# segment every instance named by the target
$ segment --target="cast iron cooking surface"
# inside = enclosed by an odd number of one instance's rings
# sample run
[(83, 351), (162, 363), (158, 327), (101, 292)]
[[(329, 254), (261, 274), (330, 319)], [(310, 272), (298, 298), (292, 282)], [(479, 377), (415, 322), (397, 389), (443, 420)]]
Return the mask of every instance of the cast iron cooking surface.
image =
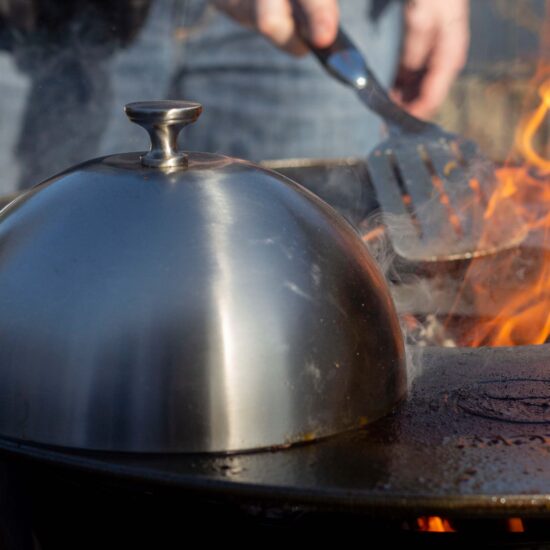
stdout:
[(492, 517), (519, 515), (523, 517), (547, 516), (550, 509), (550, 346), (482, 349), (426, 349), (423, 353), (423, 370), (417, 377), (407, 398), (393, 414), (362, 430), (291, 448), (228, 456), (186, 455), (157, 456), (153, 455), (130, 456), (76, 453), (65, 450), (38, 447), (2, 440), (0, 447), (12, 457), (22, 455), (45, 464), (69, 467), (68, 471), (105, 475), (118, 481), (140, 482), (150, 486), (178, 488), (222, 501), (236, 497), (257, 502), (343, 510), (372, 514), (445, 514)]

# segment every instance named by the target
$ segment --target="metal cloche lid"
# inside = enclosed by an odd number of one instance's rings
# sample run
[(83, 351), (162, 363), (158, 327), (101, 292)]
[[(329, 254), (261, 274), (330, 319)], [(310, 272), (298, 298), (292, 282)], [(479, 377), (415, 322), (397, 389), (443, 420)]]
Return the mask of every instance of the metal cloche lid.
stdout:
[(386, 414), (404, 394), (406, 383), (403, 343), (398, 321), (386, 284), (357, 234), (332, 208), (291, 180), (245, 161), (212, 154), (178, 151), (177, 136), (182, 127), (198, 118), (202, 107), (191, 102), (133, 102), (125, 108), (130, 119), (146, 128), (152, 138), (151, 152), (119, 154), (92, 160), (45, 181), (8, 205), (0, 214), (0, 436), (41, 444), (89, 450), (127, 452), (224, 452), (278, 446), (314, 439), (357, 427)]

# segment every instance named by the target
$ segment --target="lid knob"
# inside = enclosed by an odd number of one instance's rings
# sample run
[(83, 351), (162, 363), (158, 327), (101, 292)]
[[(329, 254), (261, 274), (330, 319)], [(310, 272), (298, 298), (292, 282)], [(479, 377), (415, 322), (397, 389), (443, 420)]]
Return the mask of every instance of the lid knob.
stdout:
[(142, 164), (149, 167), (171, 168), (187, 166), (187, 155), (178, 149), (177, 140), (180, 131), (187, 125), (196, 121), (202, 111), (202, 105), (192, 102), (168, 100), (132, 102), (125, 106), (125, 113), (131, 121), (143, 127), (148, 132), (151, 139), (151, 150), (141, 157)]

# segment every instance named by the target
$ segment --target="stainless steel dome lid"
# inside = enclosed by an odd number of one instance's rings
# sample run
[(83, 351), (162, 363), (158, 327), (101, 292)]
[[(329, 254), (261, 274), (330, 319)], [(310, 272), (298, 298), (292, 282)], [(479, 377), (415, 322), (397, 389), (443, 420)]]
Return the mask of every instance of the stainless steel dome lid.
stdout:
[(127, 105), (126, 114), (149, 131), (153, 144), (151, 152), (119, 154), (89, 161), (40, 184), (0, 212), (0, 435), (30, 442), (90, 450), (129, 452), (212, 452), (246, 450), (306, 441), (359, 427), (389, 412), (405, 392), (406, 378), (403, 339), (386, 284), (355, 230), (328, 205), (289, 179), (244, 161), (206, 153), (180, 153), (176, 137), (183, 126), (199, 117), (201, 105), (183, 102), (144, 102)]

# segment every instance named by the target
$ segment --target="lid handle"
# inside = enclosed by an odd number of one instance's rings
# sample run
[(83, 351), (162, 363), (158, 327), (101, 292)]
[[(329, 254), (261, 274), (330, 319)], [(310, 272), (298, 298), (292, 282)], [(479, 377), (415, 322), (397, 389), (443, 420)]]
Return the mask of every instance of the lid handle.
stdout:
[(187, 155), (183, 152), (178, 150), (177, 140), (180, 132), (185, 126), (196, 121), (202, 111), (202, 105), (193, 102), (166, 100), (128, 103), (125, 107), (125, 113), (131, 121), (141, 126), (148, 132), (151, 139), (151, 150), (141, 157), (142, 164), (149, 167), (171, 168), (176, 167), (186, 167), (188, 162)]

